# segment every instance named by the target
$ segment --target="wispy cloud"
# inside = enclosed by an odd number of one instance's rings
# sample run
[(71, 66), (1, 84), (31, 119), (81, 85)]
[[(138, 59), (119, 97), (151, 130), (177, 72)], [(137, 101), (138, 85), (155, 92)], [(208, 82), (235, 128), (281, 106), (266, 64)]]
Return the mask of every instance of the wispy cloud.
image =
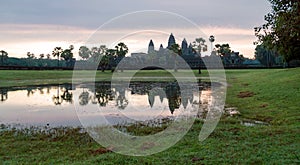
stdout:
[(196, 37), (202, 37), (206, 39), (208, 45), (210, 45), (208, 39), (209, 35), (215, 35), (216, 39), (215, 43), (229, 43), (234, 51), (239, 51), (249, 57), (253, 56), (254, 50), (253, 42), (255, 39), (252, 29), (246, 29), (230, 27), (217, 27), (209, 26), (201, 28), (192, 28), (188, 29), (180, 28), (158, 28), (158, 30), (149, 30), (127, 29), (97, 29), (90, 29), (72, 26), (50, 25), (45, 25), (29, 24), (25, 25), (21, 24), (2, 24), (0, 27), (0, 33), (3, 34), (0, 42), (1, 48), (9, 52), (9, 56), (21, 57), (25, 57), (28, 51), (35, 53), (37, 55), (42, 53), (46, 54), (51, 52), (55, 46), (60, 46), (66, 48), (71, 44), (75, 46), (75, 54), (78, 59), (77, 53), (80, 45), (98, 46), (102, 44), (109, 46), (118, 42), (125, 42), (128, 46), (131, 52), (138, 52), (146, 50), (150, 39), (154, 41), (156, 49), (158, 49), (160, 44), (166, 46), (169, 34), (172, 33), (175, 35), (177, 43), (181, 44), (182, 39), (186, 38), (188, 42), (192, 42)]

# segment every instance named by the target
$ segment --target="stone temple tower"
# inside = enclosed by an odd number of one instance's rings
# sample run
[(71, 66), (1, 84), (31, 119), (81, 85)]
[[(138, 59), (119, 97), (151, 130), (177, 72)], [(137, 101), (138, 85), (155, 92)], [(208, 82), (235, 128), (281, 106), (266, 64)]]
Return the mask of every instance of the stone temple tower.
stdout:
[(186, 40), (184, 37), (184, 41), (183, 39), (181, 46), (182, 50), (180, 51), (182, 51), (182, 55), (188, 55), (188, 45)]
[(152, 40), (150, 40), (148, 47), (148, 54), (150, 54), (154, 52), (155, 51), (154, 48), (154, 44)]
[(169, 37), (168, 43), (168, 47), (166, 48), (170, 48), (171, 46), (172, 45), (176, 43), (175, 40), (175, 39), (172, 33), (171, 33)]

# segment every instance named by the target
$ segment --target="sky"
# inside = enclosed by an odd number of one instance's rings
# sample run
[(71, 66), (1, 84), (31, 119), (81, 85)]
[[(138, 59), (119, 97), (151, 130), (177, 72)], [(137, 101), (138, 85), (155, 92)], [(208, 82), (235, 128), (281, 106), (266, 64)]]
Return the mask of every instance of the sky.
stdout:
[(253, 28), (264, 23), (264, 15), (271, 11), (271, 6), (267, 0), (191, 0), (187, 1), (175, 0), (171, 1), (163, 0), (88, 0), (84, 1), (80, 0), (54, 0), (50, 1), (42, 0), (28, 0), (24, 1), (14, 0), (0, 1), (0, 49), (7, 51), (10, 57), (26, 57), (27, 52), (32, 52), (37, 56), (42, 53), (50, 55), (55, 46), (60, 46), (65, 49), (71, 44), (75, 46), (75, 57), (78, 58), (78, 50), (81, 45), (100, 45), (104, 44), (111, 48), (116, 43), (121, 41), (128, 45), (130, 52), (138, 52), (145, 51), (148, 45), (150, 38), (154, 40), (156, 50), (161, 43), (166, 47), (169, 34), (173, 32), (177, 43), (181, 44), (182, 39), (186, 38), (188, 42), (192, 42), (195, 38), (204, 37), (210, 49), (208, 37), (213, 34), (216, 40), (213, 44), (229, 43), (232, 50), (239, 52), (246, 57), (252, 58), (254, 55), (255, 47), (253, 43), (256, 39)]

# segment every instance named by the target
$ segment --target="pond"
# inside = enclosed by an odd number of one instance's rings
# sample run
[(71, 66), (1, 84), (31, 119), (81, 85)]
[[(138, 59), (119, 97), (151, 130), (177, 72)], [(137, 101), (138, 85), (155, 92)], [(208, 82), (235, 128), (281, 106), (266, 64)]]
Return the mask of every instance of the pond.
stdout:
[[(73, 85), (71, 84), (46, 85), (4, 88), (0, 88), (0, 123), (7, 125), (35, 126), (66, 127), (79, 127), (82, 125), (77, 115), (81, 115), (81, 120), (89, 121), (91, 125), (96, 121), (99, 125), (98, 117), (100, 112), (112, 126), (124, 123), (130, 123), (136, 121), (161, 121), (168, 119), (176, 118), (187, 106), (192, 106), (199, 110), (198, 116), (204, 117), (205, 105), (209, 104), (211, 99), (209, 83), (198, 83), (199, 90), (190, 93), (188, 97), (182, 97), (180, 86), (175, 82), (131, 82), (127, 88), (123, 88), (117, 84), (112, 85), (110, 82), (98, 82), (96, 83), (90, 83)], [(108, 123), (103, 121), (103, 126)]]

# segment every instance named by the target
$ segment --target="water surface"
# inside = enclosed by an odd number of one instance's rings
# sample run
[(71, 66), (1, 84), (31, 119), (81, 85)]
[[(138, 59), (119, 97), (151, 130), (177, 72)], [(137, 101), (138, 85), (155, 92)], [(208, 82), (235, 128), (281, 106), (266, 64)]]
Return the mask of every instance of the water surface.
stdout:
[[(82, 84), (74, 85), (70, 84), (54, 85), (46, 85), (8, 88), (0, 88), (0, 124), (20, 124), (24, 126), (50, 126), (54, 127), (61, 126), (82, 126), (77, 115), (81, 115), (80, 119), (90, 122), (92, 126), (94, 123), (107, 124), (107, 122), (98, 120), (100, 115), (105, 116), (108, 122), (113, 125), (138, 121), (161, 121), (167, 118), (172, 119), (184, 112), (187, 107), (192, 107), (196, 109), (200, 112), (204, 111), (203, 105), (208, 105), (211, 99), (209, 85), (199, 83), (197, 90), (184, 97), (179, 85), (175, 82), (134, 82), (130, 83), (129, 87), (125, 88), (116, 84), (112, 85), (107, 82), (99, 82), (95, 84)], [(187, 86), (182, 88), (189, 88)]]

